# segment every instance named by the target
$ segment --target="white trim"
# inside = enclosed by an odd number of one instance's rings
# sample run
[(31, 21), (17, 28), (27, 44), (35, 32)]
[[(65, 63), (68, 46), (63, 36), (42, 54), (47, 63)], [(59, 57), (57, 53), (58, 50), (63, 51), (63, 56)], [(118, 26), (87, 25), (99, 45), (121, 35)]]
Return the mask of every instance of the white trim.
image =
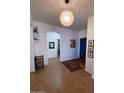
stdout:
[(94, 79), (94, 75), (92, 75), (91, 78)]
[(29, 71), (31, 72), (35, 72), (35, 69), (31, 70)]
[(44, 62), (44, 65), (48, 65), (48, 62)]

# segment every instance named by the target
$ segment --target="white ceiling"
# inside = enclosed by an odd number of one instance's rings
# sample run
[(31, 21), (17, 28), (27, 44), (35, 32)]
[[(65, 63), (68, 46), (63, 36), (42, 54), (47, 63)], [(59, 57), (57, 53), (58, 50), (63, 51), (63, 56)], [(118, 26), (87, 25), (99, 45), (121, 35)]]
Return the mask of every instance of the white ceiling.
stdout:
[(63, 10), (68, 10), (72, 11), (72, 14), (73, 12), (75, 18), (74, 21), (73, 25), (69, 27), (66, 28), (77, 31), (79, 31), (83, 30), (87, 28), (87, 20), (88, 16), (92, 15), (94, 11), (94, 0), (70, 0), (69, 5), (68, 3), (68, 7), (67, 5), (66, 7), (65, 0), (31, 0), (31, 5), (30, 3), (31, 11), (31, 15), (33, 19), (33, 20), (48, 24), (64, 27), (65, 26), (61, 25), (59, 18), (60, 15)]

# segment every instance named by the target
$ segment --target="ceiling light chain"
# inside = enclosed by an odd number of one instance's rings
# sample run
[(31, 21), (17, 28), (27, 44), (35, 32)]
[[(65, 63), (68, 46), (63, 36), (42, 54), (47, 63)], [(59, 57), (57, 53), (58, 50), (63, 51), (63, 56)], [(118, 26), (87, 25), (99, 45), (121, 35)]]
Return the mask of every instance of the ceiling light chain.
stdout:
[[(60, 20), (61, 24), (67, 27), (71, 26), (73, 24), (74, 20), (74, 16), (72, 12), (68, 10), (64, 10), (61, 14), (60, 16)], [(69, 0), (65, 0), (65, 3), (68, 4), (69, 2)]]
[(68, 4), (69, 2), (69, 0), (65, 0), (65, 3)]

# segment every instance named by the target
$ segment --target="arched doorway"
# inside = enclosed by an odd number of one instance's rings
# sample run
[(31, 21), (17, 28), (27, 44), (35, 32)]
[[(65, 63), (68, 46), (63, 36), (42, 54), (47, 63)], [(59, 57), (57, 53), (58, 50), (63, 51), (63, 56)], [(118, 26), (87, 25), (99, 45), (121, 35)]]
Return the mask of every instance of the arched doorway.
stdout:
[(59, 58), (59, 60), (61, 56), (60, 51), (61, 53), (61, 47), (60, 49), (61, 42), (60, 44), (61, 40), (61, 35), (56, 32), (47, 32), (47, 52), (48, 58)]

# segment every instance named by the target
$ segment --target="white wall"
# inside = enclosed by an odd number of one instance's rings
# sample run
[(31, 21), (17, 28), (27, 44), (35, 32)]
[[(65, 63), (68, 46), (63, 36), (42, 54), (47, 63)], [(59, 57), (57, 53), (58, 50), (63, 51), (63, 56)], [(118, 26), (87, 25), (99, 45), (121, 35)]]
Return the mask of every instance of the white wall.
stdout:
[[(58, 45), (57, 39), (60, 39), (60, 35), (58, 33), (54, 32), (48, 32), (47, 35), (47, 46), (48, 54), (48, 58), (50, 58), (57, 57), (57, 53)], [(49, 49), (49, 42), (54, 42), (55, 44), (55, 48), (53, 49)]]
[(34, 72), (35, 71), (34, 62), (34, 50), (33, 37), (33, 30), (31, 26), (30, 29), (30, 72)]
[[(78, 33), (76, 32), (77, 33), (66, 32), (68, 33), (65, 32), (63, 33), (62, 34), (61, 39), (61, 43), (60, 48), (61, 48), (60, 52), (61, 60), (64, 61), (73, 59), (78, 58)], [(70, 39), (75, 39), (76, 41), (76, 48), (70, 48)]]
[[(87, 35), (87, 47), (86, 54), (87, 56), (88, 50), (88, 40), (94, 40), (94, 16), (92, 16), (88, 18), (88, 22)], [(93, 75), (91, 76), (94, 77), (94, 58), (90, 58), (86, 56), (86, 60), (85, 70)]]
[(87, 36), (87, 30), (82, 30), (84, 31), (80, 31), (78, 34), (78, 58), (80, 58), (80, 39), (82, 38), (86, 38)]
[(47, 34), (45, 33), (41, 32), (39, 33), (40, 35), (40, 41), (36, 43), (34, 43), (34, 54), (35, 56), (39, 56), (44, 55), (44, 64), (47, 65), (48, 64), (47, 53), (47, 42), (44, 41), (47, 41)]
[[(36, 22), (36, 20), (33, 24), (38, 26), (38, 30), (40, 31), (40, 34), (42, 38), (40, 42), (41, 42), (40, 45), (35, 45), (35, 51), (36, 49), (35, 53), (36, 54), (34, 55), (39, 54), (43, 53), (46, 57), (45, 58), (47, 64), (48, 62), (47, 57), (48, 59), (47, 50), (47, 39), (46, 41), (47, 37), (47, 32), (56, 32), (60, 34), (61, 35), (60, 48), (60, 60), (63, 61), (69, 60), (73, 59), (78, 58), (78, 33), (75, 31), (70, 30), (65, 28), (55, 26), (42, 23)], [(76, 41), (76, 48), (70, 48), (70, 39), (75, 39)]]

